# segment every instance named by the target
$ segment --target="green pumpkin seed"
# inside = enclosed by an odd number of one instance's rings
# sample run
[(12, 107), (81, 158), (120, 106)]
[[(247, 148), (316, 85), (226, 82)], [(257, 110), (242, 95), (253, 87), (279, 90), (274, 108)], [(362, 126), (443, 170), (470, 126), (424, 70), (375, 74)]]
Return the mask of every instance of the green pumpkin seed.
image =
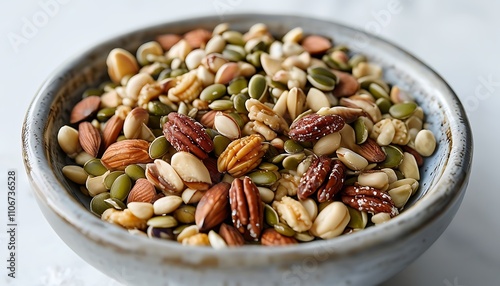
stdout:
[(182, 75), (188, 72), (188, 70), (184, 68), (178, 68), (180, 69), (175, 69), (170, 72), (170, 77), (177, 77)]
[(345, 186), (351, 186), (355, 184), (358, 180), (358, 177), (356, 176), (352, 177), (351, 177), (345, 180), (344, 183)]
[(397, 177), (397, 180), (401, 180), (406, 178), (405, 177), (404, 174), (400, 171), (396, 169), (394, 169), (394, 171)]
[(257, 75), (252, 76), (248, 85), (248, 90), (250, 97), (256, 99), (260, 100), (266, 94), (267, 90), (267, 82), (264, 76), (259, 74), (255, 74)]
[(107, 170), (105, 166), (102, 164), (100, 159), (91, 159), (85, 163), (83, 167), (86, 172), (90, 175), (95, 176), (100, 176), (104, 174)]
[(64, 176), (73, 182), (74, 182), (80, 185), (85, 185), (88, 175), (87, 173), (82, 167), (74, 165), (67, 165), (69, 166), (64, 166), (62, 169)]
[(112, 90), (118, 86), (118, 84), (110, 81), (106, 81), (102, 83), (97, 87), (105, 92), (111, 91)]
[(150, 113), (157, 116), (164, 116), (173, 111), (171, 107), (159, 101), (150, 101), (147, 106), (148, 108), (149, 113)]
[(231, 117), (237, 124), (240, 129), (242, 129), (246, 123), (242, 116), (238, 113), (234, 112), (230, 112), (226, 114)]
[(247, 176), (251, 178), (253, 183), (254, 183), (259, 186), (270, 186), (274, 184), (277, 180), (278, 179), (275, 173), (270, 171), (264, 170), (259, 170), (248, 174)]
[(162, 157), (167, 153), (170, 146), (169, 142), (167, 140), (164, 136), (160, 136), (160, 137), (155, 138), (150, 145), (148, 150), (149, 156), (153, 159), (157, 159)]
[(231, 31), (226, 31), (221, 35), (222, 37), (228, 44), (242, 46), (245, 44), (242, 33), (235, 31), (229, 30)]
[(289, 139), (284, 142), (284, 148), (285, 152), (290, 153), (288, 154), (293, 154), (301, 152), (304, 150), (304, 147), (299, 144), (293, 140)]
[(392, 104), (391, 101), (385, 98), (379, 98), (376, 100), (376, 104), (377, 106), (380, 110), (382, 114), (384, 114), (388, 113), (390, 108)]
[(279, 218), (277, 213), (270, 205), (266, 204), (264, 204), (264, 214), (265, 220), (268, 225), (274, 227), (278, 222), (279, 224)]
[(245, 54), (240, 52), (233, 49), (231, 49), (226, 46), (227, 47), (223, 50), (222, 54), (224, 57), (225, 58), (230, 61), (235, 62), (241, 61), (245, 59)]
[(175, 210), (173, 214), (175, 219), (179, 222), (186, 224), (190, 224), (195, 222), (195, 215), (196, 207), (189, 205), (182, 205), (184, 206), (180, 206), (177, 210)]
[(296, 233), (293, 237), (299, 241), (305, 242), (309, 242), (315, 239), (315, 237), (310, 234), (306, 231), (307, 232), (296, 232)]
[(389, 111), (390, 115), (397, 119), (405, 119), (411, 116), (414, 112), (418, 106), (418, 105), (412, 102), (407, 102), (403, 103), (397, 103), (390, 107)]
[(105, 210), (113, 207), (109, 204), (105, 202), (105, 200), (110, 198), (110, 194), (109, 192), (105, 192), (103, 193), (97, 194), (97, 195), (93, 197), (90, 203), (90, 208), (91, 212), (100, 217)]
[(134, 181), (135, 181), (141, 178), (146, 178), (145, 174), (145, 170), (140, 166), (135, 164), (131, 164), (126, 167), (124, 171), (127, 176)]
[(398, 148), (392, 145), (387, 145), (389, 146), (383, 146), (381, 147), (384, 152), (386, 155), (386, 159), (382, 162), (377, 165), (381, 168), (395, 168), (400, 165), (403, 159), (403, 152)]
[(356, 142), (356, 144), (361, 144), (365, 142), (367, 140), (368, 136), (368, 130), (363, 119), (362, 118), (358, 118), (354, 123), (354, 127)]
[(368, 75), (370, 76), (365, 76), (358, 79), (358, 81), (362, 89), (369, 90), (370, 85), (373, 83), (374, 83), (381, 87), (385, 92), (389, 94), (390, 92), (390, 88), (388, 84), (376, 76)]
[(285, 169), (290, 170), (296, 170), (299, 164), (304, 160), (306, 156), (305, 153), (298, 153), (296, 154), (290, 155), (283, 159), (282, 164)]
[(386, 90), (379, 85), (375, 83), (371, 83), (369, 86), (369, 92), (377, 99), (381, 98), (390, 99), (388, 92), (386, 92)]
[(216, 100), (209, 104), (209, 108), (213, 110), (217, 110), (221, 111), (228, 110), (232, 108), (233, 108), (233, 103), (231, 100), (219, 99), (221, 100)]
[(339, 70), (341, 69), (337, 62), (332, 59), (333, 58), (326, 54), (322, 57), (322, 61), (330, 68), (334, 69)]
[(269, 80), (269, 83), (268, 83), (271, 88), (279, 89), (283, 91), (288, 89), (287, 85), (285, 83), (277, 82), (279, 81)]
[(366, 56), (365, 56), (361, 54), (356, 54), (349, 59), (348, 63), (351, 67), (352, 68), (356, 67), (359, 63), (364, 62), (368, 61), (367, 60)]
[(321, 75), (329, 78), (335, 80), (333, 81), (337, 81), (337, 79), (336, 75), (329, 70), (325, 68), (321, 67), (309, 67), (307, 70), (308, 75)]
[(318, 206), (318, 214), (326, 207), (333, 202), (331, 201), (324, 201), (326, 202), (319, 203)]
[(247, 114), (248, 112), (245, 106), (246, 101), (249, 99), (249, 96), (245, 94), (239, 94), (235, 96), (234, 95), (233, 101), (234, 109), (239, 113)]
[(335, 88), (336, 82), (335, 80), (329, 77), (319, 74), (315, 74), (311, 75), (308, 75), (307, 78), (310, 83), (315, 87), (323, 91), (331, 91)]
[(247, 62), (248, 62), (257, 68), (261, 68), (262, 67), (261, 60), (261, 55), (265, 52), (261, 51), (257, 51), (250, 54), (247, 54), (246, 58)]
[(108, 190), (112, 188), (111, 187), (113, 183), (120, 175), (124, 174), (124, 171), (112, 171), (114, 172), (110, 172), (104, 179), (104, 185)]
[(89, 88), (85, 90), (82, 95), (82, 98), (85, 98), (91, 96), (101, 96), (104, 92), (104, 90), (100, 88)]
[(103, 201), (108, 204), (112, 207), (118, 210), (123, 210), (127, 208), (127, 206), (121, 201), (115, 198), (108, 198)]
[(234, 79), (230, 82), (230, 83), (227, 88), (227, 93), (231, 95), (238, 94), (242, 92), (242, 90), (246, 89), (248, 86), (248, 81), (243, 77), (239, 77)]
[(116, 108), (112, 107), (106, 107), (108, 108), (104, 108), (98, 111), (96, 116), (97, 118), (100, 122), (104, 122), (106, 121), (115, 114)]
[(283, 223), (279, 222), (273, 226), (276, 231), (281, 234), (285, 236), (292, 237), (295, 235), (295, 231), (287, 225)]
[(350, 216), (350, 220), (348, 224), (348, 227), (355, 229), (364, 229), (366, 226), (368, 220), (367, 218), (367, 214), (351, 207), (347, 206)]
[(129, 193), (132, 187), (132, 183), (130, 178), (127, 174), (122, 174), (114, 180), (110, 190), (111, 197), (122, 201), (125, 200)]
[(218, 158), (227, 147), (231, 142), (232, 141), (228, 138), (222, 135), (217, 135), (213, 137), (214, 147), (214, 153)]
[(271, 163), (265, 162), (263, 162), (257, 167), (262, 170), (273, 171), (278, 171), (279, 169), (279, 167)]
[(162, 127), (161, 123), (160, 122), (161, 116), (151, 115), (149, 115), (149, 117), (148, 121), (147, 126), (152, 129), (161, 129)]
[(208, 86), (204, 88), (200, 95), (200, 99), (202, 100), (211, 102), (220, 98), (226, 94), (226, 87), (225, 85), (216, 83)]
[(172, 216), (166, 215), (168, 216), (158, 216), (151, 218), (147, 221), (147, 225), (149, 226), (163, 228), (169, 228), (176, 227), (178, 224), (177, 220)]
[(279, 154), (273, 157), (271, 157), (270, 162), (274, 164), (278, 164), (282, 162), (285, 158), (289, 156), (289, 154), (285, 154), (287, 153), (283, 154)]
[(182, 231), (188, 227), (193, 226), (188, 224), (184, 224), (182, 225), (181, 225), (177, 227), (172, 231), (173, 235), (179, 235)]
[(162, 70), (159, 74), (157, 79), (158, 81), (162, 81), (163, 80), (171, 77), (171, 75), (172, 69), (168, 68), (166, 68)]

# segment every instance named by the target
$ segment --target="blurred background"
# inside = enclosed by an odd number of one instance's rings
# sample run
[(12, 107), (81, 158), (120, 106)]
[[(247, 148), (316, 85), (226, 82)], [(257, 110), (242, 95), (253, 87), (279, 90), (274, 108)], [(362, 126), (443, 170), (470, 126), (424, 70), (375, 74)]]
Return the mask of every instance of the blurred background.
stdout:
[[(38, 209), (25, 174), (21, 150), (21, 128), (24, 114), (34, 94), (51, 72), (71, 57), (108, 38), (147, 25), (199, 15), (218, 15), (223, 22), (226, 14), (248, 12), (290, 14), (307, 16), (340, 22), (375, 34), (396, 44), (414, 54), (444, 77), (462, 100), (474, 131), (474, 162), (468, 190), (459, 212), (447, 230), (431, 248), (408, 268), (382, 285), (436, 285), (453, 286), (500, 285), (500, 249), (498, 245), (500, 230), (496, 202), (500, 202), (500, 190), (497, 178), (499, 155), (498, 149), (500, 139), (497, 116), (500, 105), (500, 16), (500, 2), (483, 0), (479, 1), (453, 0), (438, 1), (426, 0), (416, 1), (394, 0), (322, 1), (202, 0), (164, 1), (153, 0), (147, 1), (118, 0), (102, 1), (64, 0), (27, 0), (22, 1), (1, 1), (0, 6), (0, 143), (0, 260), (0, 285), (67, 285), (116, 286), (120, 285), (86, 263), (71, 251), (52, 230)], [(7, 256), (6, 232), (7, 206), (6, 200), (7, 172), (10, 168), (17, 171), (18, 264), (15, 279), (9, 278), (3, 262)]]

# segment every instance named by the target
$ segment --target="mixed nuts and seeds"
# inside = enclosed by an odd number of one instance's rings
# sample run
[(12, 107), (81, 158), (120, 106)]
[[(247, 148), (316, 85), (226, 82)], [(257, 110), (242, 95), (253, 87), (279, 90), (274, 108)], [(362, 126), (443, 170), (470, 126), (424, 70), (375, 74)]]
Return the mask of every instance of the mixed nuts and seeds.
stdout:
[(215, 248), (248, 244), (285, 245), (335, 237), (388, 221), (399, 213), (418, 188), (423, 157), (432, 155), (437, 143), (432, 132), (424, 128), (424, 112), (407, 92), (384, 81), (382, 67), (323, 36), (306, 34), (301, 28), (292, 29), (281, 38), (275, 38), (264, 24), (256, 24), (244, 33), (230, 29), (229, 24), (220, 24), (212, 31), (197, 29), (183, 35), (165, 34), (140, 46), (135, 55), (118, 47), (109, 53), (106, 63), (111, 81), (87, 90), (71, 112), (69, 124), (60, 128), (58, 138), (59, 146), (76, 163), (61, 169), (67, 178), (80, 186), (82, 192), (92, 197), (89, 209), (102, 219), (128, 229), (131, 233), (178, 241), (185, 245), (211, 246)]

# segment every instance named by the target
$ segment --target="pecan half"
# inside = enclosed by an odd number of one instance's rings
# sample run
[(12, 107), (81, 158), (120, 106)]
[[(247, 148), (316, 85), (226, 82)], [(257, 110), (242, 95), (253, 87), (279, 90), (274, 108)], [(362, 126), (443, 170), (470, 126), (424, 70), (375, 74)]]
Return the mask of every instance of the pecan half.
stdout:
[(304, 175), (301, 177), (297, 193), (299, 200), (304, 200), (311, 195), (315, 193), (318, 189), (325, 181), (331, 170), (332, 161), (330, 157), (324, 156), (319, 157), (315, 158)]
[(303, 117), (294, 122), (290, 127), (289, 136), (293, 140), (301, 142), (307, 142), (317, 140), (326, 135), (336, 132), (340, 131), (344, 126), (345, 122), (343, 118), (337, 115), (327, 115), (311, 114)]
[(268, 228), (263, 232), (261, 240), (261, 244), (265, 246), (276, 246), (289, 245), (296, 244), (298, 243), (296, 239), (292, 237), (288, 237), (281, 234), (272, 228)]
[(231, 247), (241, 246), (244, 245), (244, 239), (242, 235), (237, 229), (232, 226), (222, 223), (219, 230), (219, 235), (223, 238), (228, 246)]
[(195, 216), (195, 221), (200, 231), (204, 232), (209, 230), (221, 223), (229, 216), (229, 199), (228, 201), (230, 186), (227, 182), (220, 182), (208, 190), (206, 192), (199, 202), (196, 209)]
[(317, 196), (318, 202), (324, 202), (332, 200), (335, 195), (342, 189), (346, 174), (347, 168), (340, 160), (337, 159), (332, 161), (332, 167), (329, 175), (326, 179), (324, 184), (318, 189)]
[(257, 186), (253, 183), (249, 177), (244, 177), (243, 180), (236, 178), (232, 183), (229, 193), (232, 221), (235, 228), (249, 240), (257, 241), (260, 237), (263, 226), (263, 218), (264, 214), (263, 210), (263, 206)]
[(259, 165), (269, 145), (262, 144), (264, 139), (259, 135), (253, 134), (234, 141), (229, 144), (219, 157), (217, 164), (219, 173), (226, 172), (226, 171), (234, 177), (239, 177), (245, 174), (255, 168)]
[(347, 186), (342, 192), (341, 198), (343, 203), (347, 205), (360, 211), (365, 211), (373, 214), (382, 213), (380, 212), (389, 213), (393, 217), (399, 214), (398, 210), (395, 206), (389, 194), (386, 193), (372, 187), (364, 186)]
[(208, 153), (212, 151), (214, 147), (213, 142), (203, 126), (198, 122), (188, 116), (174, 112), (170, 112), (168, 116), (169, 121), (164, 124), (163, 128), (163, 132), (166, 138), (177, 151), (182, 151), (189, 152), (195, 155), (200, 159), (204, 159), (208, 157)]

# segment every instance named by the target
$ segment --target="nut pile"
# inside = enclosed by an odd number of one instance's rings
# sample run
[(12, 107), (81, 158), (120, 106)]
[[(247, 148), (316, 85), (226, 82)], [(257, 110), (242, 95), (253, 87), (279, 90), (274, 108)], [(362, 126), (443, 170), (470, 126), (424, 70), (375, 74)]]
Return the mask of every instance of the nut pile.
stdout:
[(69, 124), (59, 128), (58, 139), (60, 147), (76, 163), (61, 169), (67, 178), (80, 186), (82, 192), (92, 197), (90, 208), (93, 213), (136, 234), (177, 241), (185, 245), (210, 246), (217, 248), (254, 244), (273, 246), (328, 239), (388, 221), (399, 213), (418, 188), (423, 157), (432, 155), (436, 147), (434, 134), (425, 128), (423, 111), (405, 91), (384, 81), (382, 67), (323, 36), (307, 34), (300, 28), (292, 29), (280, 38), (275, 38), (264, 24), (256, 24), (244, 33), (230, 29), (229, 24), (220, 24), (212, 31), (197, 29), (183, 35), (165, 34), (140, 46), (135, 55), (118, 47), (109, 53), (106, 63), (111, 81), (85, 91), (81, 100), (72, 109)]

